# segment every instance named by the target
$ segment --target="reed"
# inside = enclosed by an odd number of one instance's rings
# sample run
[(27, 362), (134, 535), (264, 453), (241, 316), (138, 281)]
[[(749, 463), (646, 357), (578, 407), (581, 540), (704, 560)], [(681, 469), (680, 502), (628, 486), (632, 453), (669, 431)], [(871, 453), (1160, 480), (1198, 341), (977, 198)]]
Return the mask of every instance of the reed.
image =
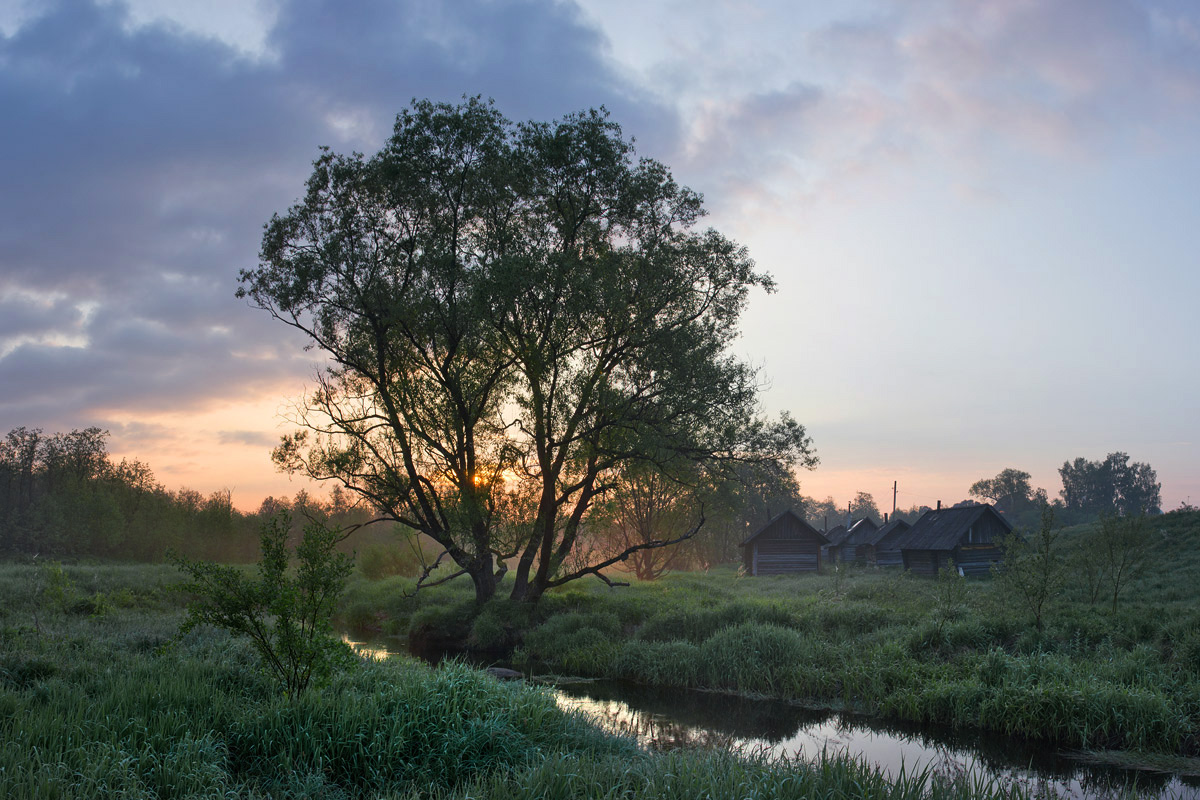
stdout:
[(769, 798), (781, 800), (808, 800), (812, 798), (836, 798), (872, 800), (966, 800), (973, 798), (1002, 798), (1018, 800), (1031, 796), (1022, 786), (1007, 786), (974, 775), (940, 775), (929, 769), (889, 776), (846, 755), (829, 755), (815, 766), (802, 762), (732, 754), (720, 751), (678, 751), (626, 760), (577, 756), (573, 754), (556, 755), (518, 772), (485, 775), (458, 789), (437, 796), (443, 800), (489, 797), (493, 800), (542, 800), (546, 798), (577, 798), (581, 800), (694, 800), (698, 798)]

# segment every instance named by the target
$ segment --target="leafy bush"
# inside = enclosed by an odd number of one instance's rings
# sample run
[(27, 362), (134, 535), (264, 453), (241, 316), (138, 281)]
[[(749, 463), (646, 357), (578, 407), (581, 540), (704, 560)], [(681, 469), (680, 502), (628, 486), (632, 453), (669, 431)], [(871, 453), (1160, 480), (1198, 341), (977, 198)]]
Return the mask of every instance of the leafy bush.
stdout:
[(349, 558), (335, 550), (339, 533), (316, 521), (304, 528), (303, 539), (295, 551), (298, 563), (295, 571), (289, 570), (290, 552), (286, 542), (290, 527), (290, 515), (281, 513), (262, 525), (261, 552), (257, 579), (248, 579), (239, 568), (178, 558), (176, 564), (192, 578), (183, 588), (195, 595), (181, 632), (186, 632), (204, 623), (250, 638), (264, 665), (276, 678), (289, 696), (303, 693), (313, 679), (327, 679), (335, 665), (352, 657), (347, 646), (332, 637), (331, 618), (353, 565)]

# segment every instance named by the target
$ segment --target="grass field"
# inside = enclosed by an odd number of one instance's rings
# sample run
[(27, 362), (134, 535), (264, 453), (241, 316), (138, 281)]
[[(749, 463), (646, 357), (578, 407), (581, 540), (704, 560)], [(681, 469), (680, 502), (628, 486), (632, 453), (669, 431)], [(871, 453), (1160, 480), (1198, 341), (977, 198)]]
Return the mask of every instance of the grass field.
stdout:
[(458, 663), (433, 668), (409, 659), (354, 663), (336, 676), (331, 685), (291, 698), (282, 696), (247, 645), (212, 629), (176, 637), (183, 616), (173, 569), (154, 566), (0, 566), (0, 797), (11, 798), (536, 798), (870, 798), (1021, 798), (1020, 791), (964, 777), (945, 778), (926, 772), (887, 779), (876, 770), (846, 758), (831, 758), (817, 765), (741, 757), (722, 752), (647, 753), (559, 708), (547, 692), (520, 684), (504, 684)]
[[(1092, 605), (1071, 574), (1061, 597), (1050, 605), (1043, 631), (1036, 630), (1030, 613), (998, 583), (986, 579), (951, 588), (897, 571), (854, 570), (847, 576), (745, 578), (731, 568), (704, 574), (674, 574), (656, 582), (612, 589), (599, 583), (576, 583), (550, 595), (534, 612), (500, 601), (476, 610), (466, 585), (440, 587), (414, 601), (403, 599), (404, 580), (355, 581), (344, 605), (348, 624), (420, 637), (438, 636), (499, 653), (512, 646), (516, 663), (574, 675), (625, 679), (657, 686), (697, 687), (791, 699), (862, 711), (893, 719), (983, 729), (1081, 750), (1109, 751), (1115, 760), (1154, 760), (1150, 754), (1196, 758), (1200, 750), (1200, 513), (1175, 513), (1153, 520), (1154, 554), (1144, 573), (1123, 592), (1115, 615), (1104, 600)], [(1066, 551), (1080, 547), (1088, 530), (1076, 529), (1064, 534)]]
[[(495, 681), (458, 663), (434, 669), (410, 659), (354, 664), (321, 689), (293, 698), (282, 697), (245, 643), (208, 629), (177, 637), (184, 599), (172, 588), (181, 577), (169, 566), (0, 565), (0, 798), (264, 797), (625, 798), (676, 797), (985, 798), (1021, 796), (1019, 789), (924, 773), (886, 778), (869, 766), (839, 756), (811, 765), (704, 751), (647, 753), (562, 710), (542, 690)], [(615, 589), (583, 582), (552, 593), (534, 610), (501, 602), (475, 609), (469, 586), (450, 584), (406, 601), (403, 579), (354, 580), (342, 606), (344, 620), (366, 628), (459, 640), (564, 673), (623, 678), (660, 686), (705, 687), (861, 709), (884, 717), (989, 729), (1064, 746), (1121, 752), (1125, 762), (1193, 766), (1200, 747), (1200, 556), (1200, 514), (1171, 514), (1156, 521), (1156, 562), (1129, 590), (1115, 614), (1087, 602), (1073, 585), (1051, 608), (1043, 631), (991, 581), (970, 583), (947, 596), (938, 583), (891, 572), (862, 571), (846, 576), (746, 579), (729, 569)]]

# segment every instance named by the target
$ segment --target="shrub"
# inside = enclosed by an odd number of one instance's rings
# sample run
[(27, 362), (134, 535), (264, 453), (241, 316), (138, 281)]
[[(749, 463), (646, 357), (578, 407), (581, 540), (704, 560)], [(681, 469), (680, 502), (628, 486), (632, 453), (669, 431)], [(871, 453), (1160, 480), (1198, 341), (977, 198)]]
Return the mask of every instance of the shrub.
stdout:
[(294, 572), (289, 569), (290, 553), (286, 543), (290, 527), (290, 516), (283, 512), (263, 524), (261, 536), (261, 554), (257, 579), (247, 579), (238, 568), (177, 558), (177, 566), (192, 578), (183, 588), (197, 597), (188, 607), (188, 617), (180, 632), (186, 632), (201, 624), (208, 624), (250, 638), (264, 665), (280, 683), (288, 695), (296, 696), (305, 690), (313, 679), (327, 679), (336, 664), (352, 657), (346, 645), (331, 637), (331, 618), (353, 564), (348, 557), (335, 551), (339, 533), (318, 522), (309, 523), (295, 552), (298, 563)]

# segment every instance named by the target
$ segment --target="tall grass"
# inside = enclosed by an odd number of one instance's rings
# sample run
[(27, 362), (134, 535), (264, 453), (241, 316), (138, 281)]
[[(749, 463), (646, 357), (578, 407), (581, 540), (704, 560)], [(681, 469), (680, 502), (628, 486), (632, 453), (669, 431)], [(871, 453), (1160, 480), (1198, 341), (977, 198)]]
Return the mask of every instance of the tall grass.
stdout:
[(171, 642), (177, 615), (117, 612), (105, 619), (57, 617), (47, 624), (50, 633), (8, 626), (0, 638), (0, 797), (147, 797), (243, 795), (259, 792), (282, 796), (343, 792), (366, 796), (420, 787), (447, 788), (488, 770), (519, 766), (549, 751), (631, 755), (633, 744), (603, 735), (580, 718), (561, 711), (548, 694), (520, 685), (502, 684), (464, 665), (451, 663), (436, 669), (408, 660), (361, 664), (338, 677), (328, 689), (291, 699), (280, 696), (248, 647), (213, 631)]
[[(703, 574), (679, 574), (618, 590), (582, 582), (548, 595), (533, 613), (516, 620), (511, 610), (475, 609), (466, 586), (439, 586), (441, 594), (395, 612), (386, 624), (394, 630), (442, 630), (467, 641), (516, 642), (515, 660), (527, 667), (585, 676), (626, 679), (662, 687), (697, 687), (815, 702), (907, 721), (989, 730), (1077, 749), (1117, 749), (1200, 757), (1200, 567), (1200, 513), (1166, 515), (1153, 521), (1158, 561), (1134, 583), (1114, 614), (1104, 604), (1092, 605), (1071, 587), (1048, 607), (1042, 631), (996, 581), (971, 581), (956, 608), (939, 610), (935, 583), (890, 570), (852, 569), (836, 588), (827, 574), (745, 579), (730, 569)], [(1068, 549), (1083, 546), (1085, 528), (1064, 533)]]
[[(605, 734), (582, 717), (560, 709), (550, 694), (521, 684), (503, 684), (458, 662), (434, 668), (406, 659), (361, 663), (338, 675), (328, 687), (289, 698), (280, 695), (249, 646), (218, 631), (198, 630), (178, 638), (182, 599), (171, 592), (169, 576), (154, 570), (67, 568), (72, 593), (128, 594), (133, 601), (86, 612), (70, 602), (53, 605), (42, 592), (0, 608), (0, 798), (232, 798), (519, 797), (536, 798), (749, 797), (991, 798), (1019, 796), (1017, 791), (924, 773), (888, 779), (877, 770), (842, 757), (814, 765), (715, 752), (651, 753), (638, 750), (633, 741)], [(598, 629), (617, 635), (625, 629), (620, 616), (597, 611), (561, 629), (562, 636)], [(22, 589), (43, 579), (27, 567), (0, 570), (0, 596), (20, 600)], [(783, 628), (750, 622), (728, 629), (768, 647)], [(673, 647), (678, 643), (638, 641), (642, 647)]]
[(692, 800), (707, 798), (770, 798), (780, 800), (809, 800), (813, 798), (842, 798), (849, 800), (917, 800), (923, 798), (963, 800), (982, 797), (1019, 799), (1030, 795), (1025, 788), (965, 775), (945, 776), (927, 769), (888, 778), (855, 759), (842, 755), (825, 757), (816, 768), (802, 762), (740, 756), (720, 751), (677, 751), (627, 761), (611, 757), (583, 758), (570, 754), (556, 755), (515, 773), (495, 774), (478, 778), (462, 788), (438, 796), (445, 799), (486, 798), (493, 800), (539, 800), (543, 798), (575, 798), (582, 800)]

